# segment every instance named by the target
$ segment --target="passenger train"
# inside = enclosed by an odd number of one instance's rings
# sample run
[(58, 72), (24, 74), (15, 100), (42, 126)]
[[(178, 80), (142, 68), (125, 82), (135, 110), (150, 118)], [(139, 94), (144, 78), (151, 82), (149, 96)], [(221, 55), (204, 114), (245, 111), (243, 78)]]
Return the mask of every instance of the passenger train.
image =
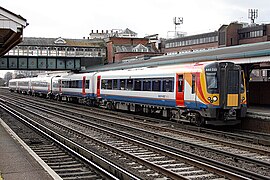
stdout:
[(156, 114), (171, 119), (190, 122), (200, 126), (205, 124), (218, 125), (234, 125), (240, 123), (240, 119), (244, 117), (247, 109), (246, 90), (243, 72), (240, 67), (231, 62), (202, 62), (198, 63), (176, 65), (164, 66), (135, 68), (131, 69), (76, 74), (56, 75), (43, 76), (31, 78), (15, 79), (10, 80), (9, 85), (10, 91), (14, 91), (26, 94), (44, 96), (58, 100), (75, 101), (82, 103), (105, 107), (112, 110), (117, 109), (126, 110), (141, 113)]

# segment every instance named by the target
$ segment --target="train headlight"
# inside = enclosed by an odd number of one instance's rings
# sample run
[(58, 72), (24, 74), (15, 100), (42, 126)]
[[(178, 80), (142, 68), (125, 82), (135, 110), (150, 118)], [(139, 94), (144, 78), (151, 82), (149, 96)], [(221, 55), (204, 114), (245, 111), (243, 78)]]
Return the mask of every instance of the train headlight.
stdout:
[(245, 97), (242, 97), (242, 103), (245, 99)]
[(209, 102), (211, 99), (211, 97), (208, 97)]
[(219, 99), (215, 96), (213, 98), (214, 103), (215, 102)]

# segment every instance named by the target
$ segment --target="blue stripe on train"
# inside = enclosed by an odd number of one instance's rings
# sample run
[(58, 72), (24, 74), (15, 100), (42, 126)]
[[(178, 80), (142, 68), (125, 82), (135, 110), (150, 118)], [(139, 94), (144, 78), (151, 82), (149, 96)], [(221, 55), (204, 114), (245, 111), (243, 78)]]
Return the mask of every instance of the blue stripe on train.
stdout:
[(94, 94), (92, 93), (87, 93), (84, 95), (80, 92), (62, 92), (62, 96), (66, 96), (79, 97), (94, 97)]
[(187, 108), (190, 109), (194, 109), (198, 110), (203, 109), (207, 109), (208, 107), (208, 105), (198, 102), (192, 101), (185, 101), (185, 103), (184, 103)]
[[(176, 101), (173, 99), (158, 99), (150, 98), (134, 97), (124, 96), (106, 95), (101, 95), (102, 98), (109, 100), (119, 101), (126, 102), (130, 102), (142, 104), (156, 105), (161, 106), (172, 107), (176, 107)], [(187, 101), (189, 102), (185, 102), (185, 104), (186, 108), (191, 109), (197, 109), (199, 110), (204, 108), (208, 108), (209, 107), (205, 104), (197, 102), (197, 103), (193, 101)]]
[(176, 104), (175, 100), (163, 99), (144, 98), (138, 97), (120, 96), (110, 95), (102, 95), (101, 93), (101, 97), (105, 99), (110, 100), (126, 102), (130, 102), (142, 104), (146, 104), (155, 105), (164, 106), (175, 107), (176, 105)]
[[(107, 95), (101, 94), (101, 97), (108, 100), (111, 100), (123, 102), (127, 102), (143, 104), (155, 105), (169, 107), (176, 107), (176, 103), (174, 99), (157, 99), (151, 98), (135, 97), (125, 96)], [(199, 110), (204, 108), (207, 109), (208, 107), (207, 105), (199, 102), (196, 103), (195, 101), (185, 101), (185, 104), (186, 108), (191, 109), (197, 109)], [(93, 94), (88, 94), (84, 95), (80, 93), (68, 92), (62, 92), (63, 97), (64, 96), (83, 97), (88, 97), (92, 98), (97, 96), (96, 95), (92, 93)]]

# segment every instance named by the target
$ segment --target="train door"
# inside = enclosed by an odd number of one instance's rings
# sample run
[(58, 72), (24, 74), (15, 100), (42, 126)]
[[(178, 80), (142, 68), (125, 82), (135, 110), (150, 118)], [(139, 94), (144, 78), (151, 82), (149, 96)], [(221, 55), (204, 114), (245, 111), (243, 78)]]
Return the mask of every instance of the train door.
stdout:
[(184, 99), (185, 105), (189, 108), (197, 108), (197, 100), (196, 93), (197, 95), (196, 84), (196, 79), (197, 77), (195, 73), (186, 73), (188, 74), (184, 74), (185, 80), (184, 87), (185, 85), (184, 92)]
[(51, 96), (53, 93), (53, 88), (54, 88), (53, 84), (53, 80), (55, 77), (56, 76), (52, 76), (50, 79), (50, 86), (51, 84), (50, 92)]
[(59, 93), (62, 93), (62, 80), (59, 80)]
[(100, 88), (101, 76), (98, 76), (97, 79), (97, 97), (100, 97)]
[(82, 83), (82, 94), (85, 95), (86, 93), (85, 87), (86, 81), (86, 76), (83, 76)]
[(183, 74), (176, 74), (176, 106), (178, 106), (183, 107), (184, 105), (184, 78)]
[(196, 73), (192, 73), (192, 86), (191, 91), (193, 98), (195, 105), (194, 103), (194, 108), (197, 108), (198, 107), (197, 98), (197, 82), (199, 77), (198, 77)]

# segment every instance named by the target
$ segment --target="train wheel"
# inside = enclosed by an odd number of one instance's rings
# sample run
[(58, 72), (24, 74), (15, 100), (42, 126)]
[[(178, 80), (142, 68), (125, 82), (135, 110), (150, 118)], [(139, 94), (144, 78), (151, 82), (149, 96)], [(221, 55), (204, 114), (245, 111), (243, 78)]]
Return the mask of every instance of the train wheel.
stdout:
[(57, 96), (57, 101), (61, 101), (62, 99), (60, 95)]
[(195, 122), (196, 126), (200, 127), (203, 126), (204, 126), (205, 122), (203, 117), (199, 114), (198, 113), (195, 117)]
[(115, 108), (112, 102), (107, 102), (106, 104), (106, 108), (110, 110), (114, 110)]

